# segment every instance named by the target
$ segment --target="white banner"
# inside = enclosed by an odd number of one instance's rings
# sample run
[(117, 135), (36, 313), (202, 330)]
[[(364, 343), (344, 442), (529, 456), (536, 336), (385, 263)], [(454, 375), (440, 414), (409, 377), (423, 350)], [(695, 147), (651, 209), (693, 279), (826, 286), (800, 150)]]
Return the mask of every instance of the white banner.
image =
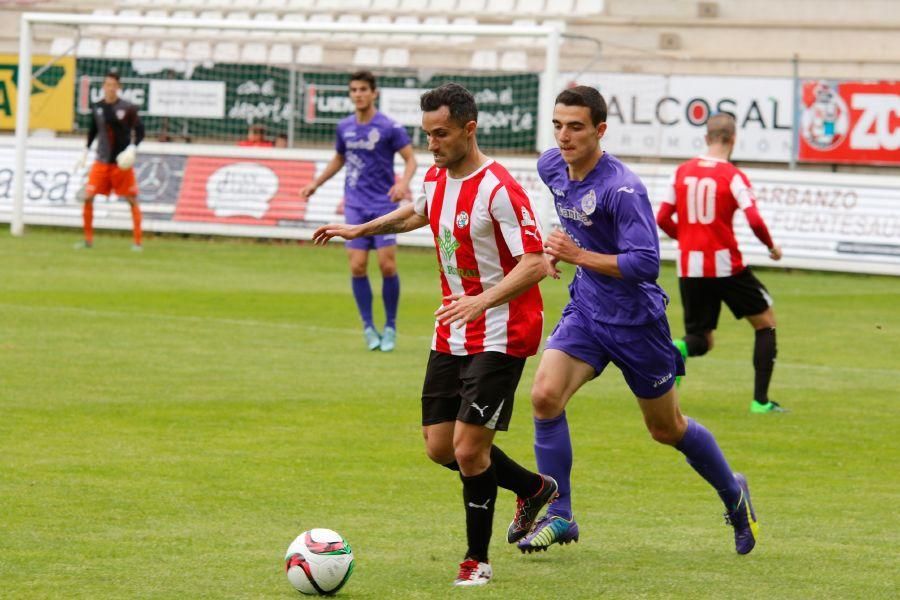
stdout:
[(420, 96), (429, 90), (417, 88), (381, 88), (379, 92), (379, 110), (404, 126), (421, 127), (422, 113), (420, 107)]
[(582, 85), (593, 85), (602, 93), (608, 104), (608, 129), (603, 141), (603, 147), (616, 155), (630, 156), (689, 158), (705, 151), (705, 122), (712, 113), (725, 112), (735, 115), (738, 129), (734, 160), (788, 162), (791, 156), (793, 82), (787, 78), (713, 77), (587, 73), (574, 79), (574, 74), (565, 75), (563, 79)]
[[(805, 171), (749, 169), (747, 173), (758, 196), (760, 211), (777, 243), (783, 247), (785, 258), (777, 263), (768, 259), (766, 249), (755, 239), (742, 213), (735, 217), (735, 229), (748, 264), (758, 265), (900, 275), (900, 178), (869, 175), (843, 175)], [(186, 163), (199, 157), (239, 159), (243, 163), (271, 165), (273, 161), (297, 161), (297, 167), (284, 167), (292, 172), (307, 169), (306, 177), (312, 177), (311, 166), (320, 174), (333, 154), (328, 150), (252, 149), (148, 142), (141, 145), (136, 166), (145, 230), (220, 235), (307, 239), (319, 224), (342, 220), (343, 171), (321, 187), (304, 208), (302, 219), (283, 214), (273, 226), (183, 220), (175, 208), (196, 194), (197, 182), (185, 177)], [(74, 197), (83, 179), (72, 170), (82, 150), (81, 140), (34, 140), (27, 156), (25, 223), (81, 227), (81, 208)], [(544, 229), (558, 222), (548, 192), (537, 175), (535, 158), (497, 158), (523, 186), (533, 200)], [(0, 221), (9, 222), (14, 158), (12, 137), (0, 138)], [(96, 227), (130, 230), (131, 222), (127, 203), (99, 197), (95, 206)], [(634, 164), (633, 169), (644, 181), (656, 211), (675, 165)], [(401, 244), (430, 246), (433, 241), (428, 228), (400, 236)], [(663, 258), (674, 259), (676, 243), (660, 233)], [(430, 157), (418, 155), (420, 167), (412, 187), (419, 190)], [(211, 212), (210, 195), (199, 198)], [(395, 170), (403, 170), (399, 159)]]
[(214, 118), (220, 119), (225, 117), (226, 83), (221, 81), (150, 80), (149, 85), (149, 93), (148, 114), (152, 116), (169, 117)]

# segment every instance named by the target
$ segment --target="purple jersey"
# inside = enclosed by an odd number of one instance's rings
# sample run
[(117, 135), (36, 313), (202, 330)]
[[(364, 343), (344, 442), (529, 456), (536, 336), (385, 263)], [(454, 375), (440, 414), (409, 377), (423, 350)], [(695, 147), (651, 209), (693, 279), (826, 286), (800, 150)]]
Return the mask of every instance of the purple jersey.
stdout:
[(394, 207), (387, 194), (396, 181), (393, 166), (395, 153), (411, 143), (404, 127), (380, 112), (376, 112), (374, 116), (368, 123), (362, 124), (357, 122), (355, 114), (347, 117), (338, 123), (336, 135), (336, 152), (345, 158), (345, 189), (344, 198), (346, 206), (357, 208), (376, 208), (384, 206)]
[(592, 171), (581, 181), (570, 181), (566, 164), (557, 148), (544, 152), (538, 162), (538, 173), (550, 190), (563, 228), (580, 248), (598, 253), (617, 255), (617, 263), (622, 275), (621, 279), (578, 267), (570, 287), (571, 303), (584, 314), (599, 322), (612, 325), (642, 325), (658, 319), (665, 314), (668, 298), (656, 281), (659, 271), (659, 242), (655, 220), (645, 187), (637, 176), (613, 155), (605, 153)]

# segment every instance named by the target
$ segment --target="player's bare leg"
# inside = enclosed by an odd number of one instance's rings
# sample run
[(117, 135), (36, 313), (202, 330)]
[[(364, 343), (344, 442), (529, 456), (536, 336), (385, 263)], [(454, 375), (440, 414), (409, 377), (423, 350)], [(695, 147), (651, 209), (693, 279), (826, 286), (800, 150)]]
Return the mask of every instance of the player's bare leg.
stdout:
[(141, 230), (142, 216), (139, 204), (136, 196), (127, 196), (124, 198), (129, 205), (131, 211), (133, 226), (133, 241), (132, 250), (138, 252), (142, 251), (142, 232)]
[(578, 527), (573, 517), (570, 480), (573, 456), (565, 409), (568, 402), (578, 389), (596, 375), (594, 367), (557, 349), (546, 349), (542, 355), (531, 393), (535, 427), (535, 452), (539, 472), (551, 476), (557, 483), (559, 496), (549, 508), (545, 516), (536, 521), (531, 532), (518, 543), (518, 548), (524, 552), (545, 550), (554, 543), (565, 544), (579, 539)]
[(90, 249), (93, 245), (93, 204), (95, 196), (91, 195), (84, 198), (83, 211), (83, 241), (75, 245), (75, 249)]
[(750, 409), (751, 413), (778, 413), (787, 411), (776, 402), (769, 400), (768, 391), (775, 364), (777, 352), (776, 333), (776, 322), (773, 309), (771, 307), (761, 313), (745, 317), (755, 331), (753, 360), (755, 376), (754, 381), (754, 395)]
[(396, 245), (382, 247), (377, 249), (377, 255), (382, 278), (382, 295), (386, 317), (385, 326), (381, 335), (380, 349), (384, 352), (391, 352), (396, 346), (396, 320), (400, 291), (400, 280), (397, 272)]
[(685, 455), (688, 463), (717, 491), (726, 508), (726, 520), (734, 527), (736, 551), (741, 554), (749, 553), (754, 548), (758, 533), (758, 525), (750, 502), (749, 489), (742, 474), (733, 473), (713, 435), (696, 421), (687, 418), (681, 413), (675, 388), (673, 387), (660, 397), (651, 399), (637, 398), (648, 431), (655, 441), (674, 447)]
[(364, 328), (364, 336), (366, 345), (369, 350), (379, 349), (381, 341), (380, 336), (375, 328), (373, 320), (372, 304), (373, 300), (371, 287), (367, 273), (369, 251), (360, 249), (348, 248), (347, 252), (351, 274), (352, 290)]

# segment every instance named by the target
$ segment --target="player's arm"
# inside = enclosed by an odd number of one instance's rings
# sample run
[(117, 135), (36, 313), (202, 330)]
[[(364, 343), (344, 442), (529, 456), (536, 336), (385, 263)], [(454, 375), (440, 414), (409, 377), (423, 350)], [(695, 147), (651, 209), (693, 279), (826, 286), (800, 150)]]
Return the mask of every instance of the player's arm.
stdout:
[(676, 212), (676, 207), (675, 179), (674, 175), (668, 187), (667, 195), (663, 200), (656, 216), (656, 220), (658, 227), (671, 238), (677, 240), (678, 238), (678, 228), (677, 224), (672, 217)]
[(136, 107), (133, 107), (134, 115), (132, 139), (132, 144), (136, 146), (142, 142), (145, 136), (145, 127), (139, 115)]
[(538, 283), (547, 275), (546, 261), (542, 252), (530, 252), (515, 258), (519, 261), (514, 268), (496, 285), (475, 296), (456, 294), (444, 297), (449, 303), (441, 306), (434, 314), (443, 326), (449, 323), (463, 324), (474, 320), (484, 313), (487, 309), (507, 303)]
[(556, 259), (605, 275), (633, 282), (655, 281), (658, 276), (660, 265), (656, 227), (649, 204), (645, 198), (638, 197), (633, 194), (624, 194), (625, 198), (614, 199), (613, 216), (617, 230), (616, 235), (621, 251), (617, 254), (605, 254), (579, 248), (564, 231), (557, 230), (552, 233), (545, 244), (546, 252)]
[(764, 221), (757, 208), (754, 194), (749, 181), (743, 173), (739, 172), (732, 178), (730, 189), (738, 205), (743, 211), (750, 227), (757, 239), (767, 247), (771, 259), (778, 261), (782, 256), (781, 248), (774, 243)]
[(428, 223), (428, 218), (417, 213), (413, 204), (406, 204), (387, 214), (366, 223), (357, 225), (337, 224), (329, 224), (318, 228), (313, 235), (313, 241), (317, 244), (323, 244), (334, 237), (341, 237), (348, 240), (366, 236), (402, 233), (418, 229)]
[(300, 197), (307, 198), (313, 195), (319, 187), (329, 180), (342, 169), (345, 163), (344, 154), (336, 153), (329, 162), (324, 169), (314, 181), (300, 190)]
[(91, 118), (87, 138), (86, 148), (89, 149), (98, 135), (98, 128), (96, 118), (92, 110)]
[(402, 200), (408, 196), (410, 192), (410, 183), (417, 169), (417, 162), (411, 144), (407, 144), (398, 151), (405, 164), (404, 172), (399, 181), (394, 184), (390, 189), (388, 193), (391, 201), (396, 202)]

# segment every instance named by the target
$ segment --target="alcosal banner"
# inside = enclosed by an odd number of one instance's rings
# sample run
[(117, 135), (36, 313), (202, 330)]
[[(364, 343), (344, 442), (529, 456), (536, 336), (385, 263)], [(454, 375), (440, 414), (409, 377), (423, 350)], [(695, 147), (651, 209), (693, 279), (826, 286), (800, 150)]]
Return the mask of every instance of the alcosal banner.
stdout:
[[(49, 129), (57, 131), (69, 131), (73, 129), (74, 107), (75, 58), (70, 56), (54, 59), (48, 56), (37, 55), (33, 57), (32, 73), (41, 72), (32, 82), (29, 125), (33, 129)], [(4, 54), (0, 56), (0, 130), (14, 130), (16, 126), (16, 113), (18, 82), (18, 55)], [(42, 68), (53, 61), (47, 69)]]

